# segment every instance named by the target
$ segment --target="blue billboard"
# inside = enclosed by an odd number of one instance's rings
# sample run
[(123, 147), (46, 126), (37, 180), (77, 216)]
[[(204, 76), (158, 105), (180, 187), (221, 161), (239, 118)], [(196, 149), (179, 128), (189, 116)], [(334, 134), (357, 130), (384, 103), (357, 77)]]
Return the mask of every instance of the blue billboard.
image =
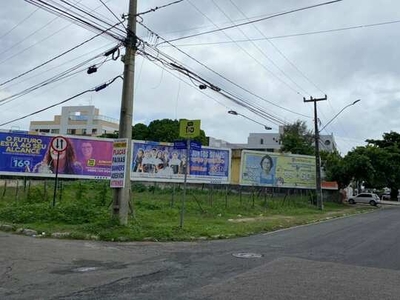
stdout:
[(182, 149), (182, 147), (174, 147), (174, 144), (168, 143), (137, 141), (133, 141), (132, 162), (132, 167), (131, 180), (161, 181), (166, 182), (182, 182), (186, 171), (188, 182), (199, 183), (215, 183), (228, 184), (230, 179), (230, 170), (231, 154), (230, 149), (226, 149), (203, 147), (199, 150), (193, 150), (193, 148), (187, 156), (187, 149)]

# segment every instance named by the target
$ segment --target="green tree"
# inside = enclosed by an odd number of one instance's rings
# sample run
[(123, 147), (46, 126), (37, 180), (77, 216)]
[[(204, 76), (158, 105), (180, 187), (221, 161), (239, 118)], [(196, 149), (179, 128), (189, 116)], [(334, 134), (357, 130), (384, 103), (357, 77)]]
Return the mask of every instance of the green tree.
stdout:
[(147, 140), (149, 135), (149, 130), (148, 128), (145, 124), (141, 123), (136, 123), (132, 128), (132, 139), (139, 140)]
[(346, 187), (351, 181), (352, 177), (349, 173), (347, 167), (343, 158), (338, 151), (334, 151), (334, 152), (320, 151), (321, 159), (321, 164), (325, 172), (326, 180), (329, 181), (336, 181), (340, 188)]
[(374, 165), (376, 170), (376, 183), (380, 183), (384, 182), (391, 190), (391, 200), (397, 200), (398, 192), (400, 185), (400, 134), (396, 132), (391, 131), (391, 132), (383, 134), (383, 140), (375, 140), (371, 139), (367, 140), (369, 144), (370, 149), (374, 149), (370, 158), (374, 161)]
[[(148, 126), (142, 123), (135, 124), (132, 128), (132, 139), (139, 140), (153, 141), (160, 142), (173, 142), (182, 138), (179, 137), (179, 121), (175, 119), (176, 120), (166, 119), (160, 120), (153, 120)], [(208, 140), (204, 131), (205, 130), (200, 130), (200, 135), (193, 139), (199, 142), (204, 146), (208, 146)], [(112, 133), (114, 134), (107, 133), (109, 134), (104, 134), (100, 137), (109, 138), (118, 138), (118, 133)]]
[(307, 129), (305, 122), (299, 120), (292, 124), (284, 125), (283, 130), (283, 134), (281, 134), (280, 138), (282, 146), (281, 148), (281, 152), (290, 152), (294, 154), (313, 155), (315, 151), (314, 146), (314, 136), (312, 131)]

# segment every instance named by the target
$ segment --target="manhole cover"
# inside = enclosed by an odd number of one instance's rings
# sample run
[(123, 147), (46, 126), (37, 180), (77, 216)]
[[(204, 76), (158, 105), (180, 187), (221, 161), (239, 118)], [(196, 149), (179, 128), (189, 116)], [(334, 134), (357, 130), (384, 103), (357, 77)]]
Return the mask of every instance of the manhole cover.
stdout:
[(254, 253), (243, 252), (241, 253), (235, 253), (231, 254), (235, 257), (240, 258), (261, 258), (262, 256), (262, 254)]
[(98, 269), (98, 267), (82, 267), (74, 269), (75, 272), (89, 272), (94, 271)]

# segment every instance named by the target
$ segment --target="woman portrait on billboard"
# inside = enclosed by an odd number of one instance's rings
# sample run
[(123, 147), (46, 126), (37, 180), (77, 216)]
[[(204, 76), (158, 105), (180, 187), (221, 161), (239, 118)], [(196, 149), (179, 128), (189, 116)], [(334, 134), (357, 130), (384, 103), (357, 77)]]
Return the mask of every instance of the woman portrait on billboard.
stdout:
[(81, 164), (76, 160), (76, 156), (74, 148), (72, 144), (69, 139), (65, 138), (67, 145), (66, 150), (59, 153), (52, 148), (49, 143), (45, 156), (42, 161), (35, 165), (33, 169), (33, 173), (56, 173), (57, 163), (58, 159), (58, 173), (63, 174), (83, 174), (83, 169)]
[(276, 164), (274, 159), (269, 155), (264, 155), (261, 160), (260, 163), (261, 170), (260, 171), (260, 183), (265, 184), (269, 184), (274, 185), (275, 183), (275, 166)]

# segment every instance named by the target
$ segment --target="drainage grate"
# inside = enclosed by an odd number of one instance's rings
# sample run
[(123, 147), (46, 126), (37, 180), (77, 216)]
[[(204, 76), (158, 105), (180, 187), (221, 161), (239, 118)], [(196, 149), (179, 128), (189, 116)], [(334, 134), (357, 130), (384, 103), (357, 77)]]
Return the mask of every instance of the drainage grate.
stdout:
[(232, 255), (237, 258), (261, 258), (262, 256), (262, 254), (254, 253), (243, 252), (239, 253), (233, 253)]

